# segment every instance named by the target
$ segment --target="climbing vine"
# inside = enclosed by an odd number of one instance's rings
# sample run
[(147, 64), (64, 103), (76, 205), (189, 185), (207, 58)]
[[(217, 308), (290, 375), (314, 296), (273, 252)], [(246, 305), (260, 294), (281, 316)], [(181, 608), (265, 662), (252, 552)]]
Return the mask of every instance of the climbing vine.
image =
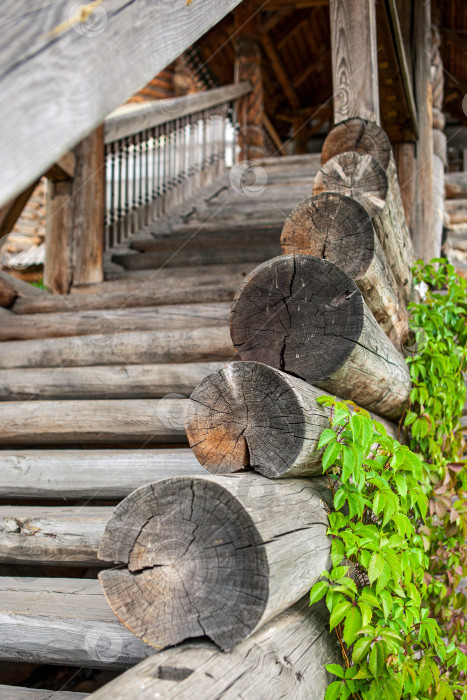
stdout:
[(458, 583), (467, 573), (467, 474), (462, 458), (465, 448), (460, 422), (465, 398), (463, 375), (467, 338), (466, 319), (467, 313), (466, 284), (445, 260), (434, 260), (429, 266), (418, 262), (414, 270), (415, 280), (423, 288), (424, 300), (411, 306), (411, 330), (404, 342), (413, 385), (408, 406), (400, 422), (404, 444), (387, 435), (384, 426), (355, 404), (321, 396), (320, 402), (331, 407), (330, 427), (321, 434), (320, 446), (324, 448), (323, 469), (334, 495), (334, 509), (329, 515), (333, 571), (325, 572), (310, 592), (310, 604), (324, 598), (330, 613), (330, 627), (336, 631), (344, 663), (326, 666), (336, 679), (327, 687), (326, 700), (359, 698), (363, 700), (409, 698), (437, 700), (467, 698), (467, 636), (464, 628), (467, 600)]

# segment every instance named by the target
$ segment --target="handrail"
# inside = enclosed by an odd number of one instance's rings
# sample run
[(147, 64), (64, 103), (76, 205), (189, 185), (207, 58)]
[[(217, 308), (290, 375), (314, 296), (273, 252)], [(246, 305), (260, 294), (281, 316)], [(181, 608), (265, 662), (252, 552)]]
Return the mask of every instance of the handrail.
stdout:
[(175, 98), (164, 99), (148, 105), (126, 105), (112, 113), (104, 122), (104, 142), (107, 144), (134, 134), (140, 131), (158, 126), (174, 119), (179, 118), (235, 100), (251, 92), (252, 87), (249, 81), (243, 82)]

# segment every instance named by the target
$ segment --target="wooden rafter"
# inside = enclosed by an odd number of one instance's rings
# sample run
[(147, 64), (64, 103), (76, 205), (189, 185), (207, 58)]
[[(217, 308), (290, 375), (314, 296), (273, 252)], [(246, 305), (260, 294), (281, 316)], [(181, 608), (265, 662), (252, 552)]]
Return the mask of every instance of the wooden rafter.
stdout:
[(300, 101), (285, 68), (282, 61), (275, 48), (269, 35), (264, 33), (261, 37), (261, 43), (275, 73), (284, 93), (293, 109), (300, 107)]

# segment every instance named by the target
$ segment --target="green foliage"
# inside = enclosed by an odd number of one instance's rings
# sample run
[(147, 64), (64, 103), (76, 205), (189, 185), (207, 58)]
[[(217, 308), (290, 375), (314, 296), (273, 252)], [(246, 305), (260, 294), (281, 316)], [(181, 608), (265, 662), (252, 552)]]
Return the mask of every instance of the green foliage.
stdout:
[(429, 560), (416, 524), (426, 522), (430, 482), (422, 460), (406, 446), (388, 436), (383, 425), (373, 420), (368, 413), (351, 402), (340, 402), (331, 397), (321, 397), (318, 402), (331, 407), (331, 426), (321, 434), (319, 445), (324, 448), (323, 467), (334, 495), (334, 509), (329, 515), (329, 533), (332, 537), (331, 556), (334, 567), (331, 572), (324, 572), (310, 592), (310, 604), (324, 598), (330, 613), (330, 628), (335, 630), (342, 649), (344, 665), (331, 664), (326, 668), (338, 678), (328, 686), (325, 698), (331, 700), (352, 697), (368, 700), (415, 698), (420, 700), (462, 697), (462, 683), (455, 677), (467, 670), (467, 657), (453, 645), (446, 644), (438, 624), (430, 615), (422, 600), (428, 587), (424, 579)]
[(31, 285), (44, 290), (46, 291), (50, 291), (49, 290), (45, 285), (42, 277), (36, 282), (30, 282)]

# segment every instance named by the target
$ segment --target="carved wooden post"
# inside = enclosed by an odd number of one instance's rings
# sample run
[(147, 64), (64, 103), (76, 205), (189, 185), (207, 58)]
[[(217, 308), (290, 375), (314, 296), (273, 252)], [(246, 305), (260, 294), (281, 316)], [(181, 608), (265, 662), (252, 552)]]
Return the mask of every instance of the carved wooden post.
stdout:
[(263, 91), (261, 71), (261, 54), (258, 42), (249, 36), (243, 35), (238, 38), (236, 42), (235, 82), (250, 81), (252, 85), (252, 92), (240, 99), (238, 110), (239, 130), (240, 160), (253, 160), (264, 157), (263, 117), (264, 112), (263, 99)]
[(376, 29), (375, 0), (330, 0), (331, 41), (335, 124), (352, 117), (359, 117), (380, 123)]
[(433, 152), (433, 210), (434, 220), (433, 224), (434, 230), (434, 256), (440, 256), (444, 214), (444, 173), (447, 162), (447, 152), (446, 137), (444, 133), (445, 119), (442, 109), (444, 96), (444, 70), (439, 48), (441, 39), (439, 29), (433, 25), (431, 34), (432, 44), (431, 70), (432, 106)]
[(103, 129), (101, 125), (73, 149), (76, 164), (73, 179), (57, 179), (49, 176), (47, 198), (46, 255), (44, 274), (44, 280), (49, 289), (58, 294), (67, 294), (72, 286), (100, 283), (103, 279), (103, 258), (105, 195), (105, 171)]

